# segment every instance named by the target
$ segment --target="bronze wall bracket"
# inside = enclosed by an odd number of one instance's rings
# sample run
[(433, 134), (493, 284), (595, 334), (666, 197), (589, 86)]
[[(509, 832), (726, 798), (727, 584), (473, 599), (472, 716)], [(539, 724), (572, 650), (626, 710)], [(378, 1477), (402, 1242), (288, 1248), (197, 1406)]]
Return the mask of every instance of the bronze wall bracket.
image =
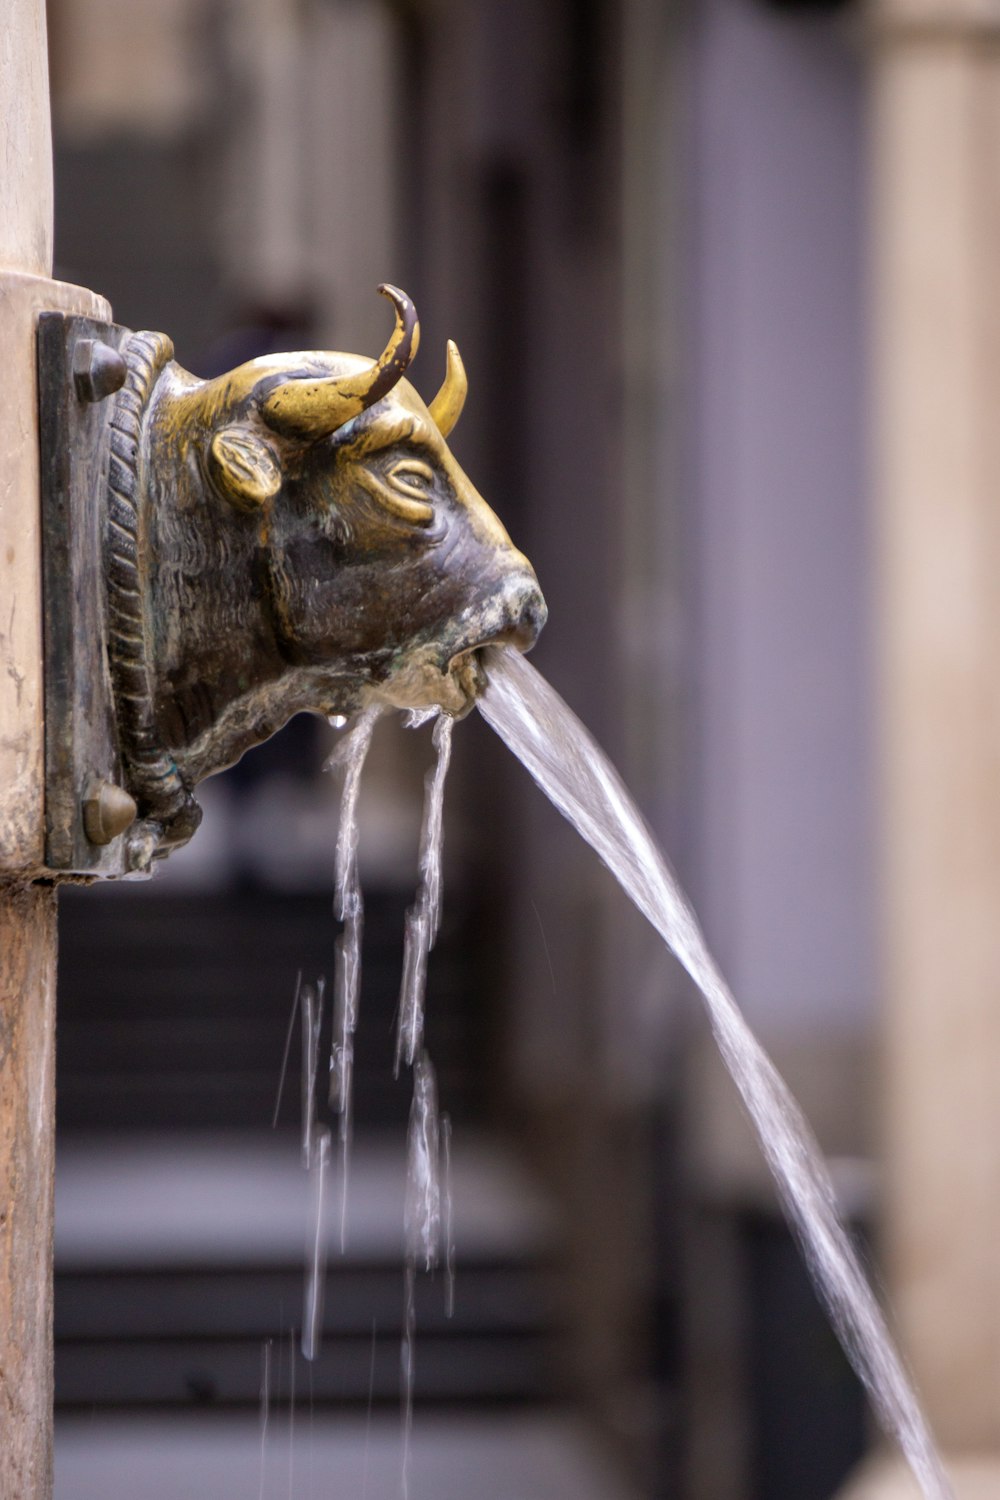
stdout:
[(545, 607), (533, 570), (459, 467), (445, 442), (461, 411), (467, 385), (458, 349), (449, 344), (445, 384), (427, 407), (403, 375), (420, 341), (415, 309), (403, 292), (382, 287), (395, 308), (396, 328), (378, 360), (314, 351), (255, 360), (215, 380), (200, 381), (176, 365), (168, 337), (55, 313), (42, 315), (38, 333), (42, 484), (46, 713), (46, 868), (53, 874), (98, 877), (141, 873), (192, 836), (201, 818), (193, 787), (280, 728), (294, 714), (350, 715), (370, 701), (465, 713), (479, 689), (478, 649), (500, 639), (528, 650), (545, 620)]

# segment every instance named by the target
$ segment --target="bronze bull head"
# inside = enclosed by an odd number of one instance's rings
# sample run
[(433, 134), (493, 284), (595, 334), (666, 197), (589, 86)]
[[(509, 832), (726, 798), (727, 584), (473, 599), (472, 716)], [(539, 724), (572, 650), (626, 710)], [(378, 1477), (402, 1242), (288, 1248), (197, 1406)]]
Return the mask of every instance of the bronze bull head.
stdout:
[(397, 313), (394, 334), (378, 361), (320, 352), (259, 358), (218, 379), (201, 382), (173, 363), (171, 342), (160, 334), (135, 333), (121, 350), (128, 373), (112, 414), (106, 563), (110, 659), (126, 788), (139, 812), (129, 837), (129, 863), (136, 869), (190, 837), (201, 817), (192, 788), (280, 728), (293, 714), (350, 715), (375, 698), (400, 707), (433, 706), (462, 715), (481, 685), (476, 650), (494, 640), (531, 648), (547, 613), (533, 569), (457, 464), (445, 441), (462, 408), (467, 383), (458, 350), (449, 343), (445, 384), (427, 407), (403, 375), (418, 346), (419, 328), (411, 300), (393, 287), (383, 286)]

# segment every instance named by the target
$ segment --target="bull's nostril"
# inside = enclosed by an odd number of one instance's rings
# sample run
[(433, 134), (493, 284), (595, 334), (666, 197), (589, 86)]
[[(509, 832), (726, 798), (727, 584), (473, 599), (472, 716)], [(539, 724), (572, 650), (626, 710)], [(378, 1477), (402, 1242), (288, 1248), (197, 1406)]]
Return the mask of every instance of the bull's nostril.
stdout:
[(482, 599), (466, 621), (457, 646), (453, 642), (446, 664), (442, 664), (442, 670), (454, 672), (470, 661), (486, 645), (508, 645), (523, 653), (532, 649), (547, 619), (547, 607), (536, 580), (529, 568), (522, 568), (509, 574)]
[(512, 613), (511, 622), (507, 630), (503, 632), (501, 639), (523, 652), (527, 652), (534, 646), (547, 618), (547, 607), (537, 584), (533, 583), (523, 592)]

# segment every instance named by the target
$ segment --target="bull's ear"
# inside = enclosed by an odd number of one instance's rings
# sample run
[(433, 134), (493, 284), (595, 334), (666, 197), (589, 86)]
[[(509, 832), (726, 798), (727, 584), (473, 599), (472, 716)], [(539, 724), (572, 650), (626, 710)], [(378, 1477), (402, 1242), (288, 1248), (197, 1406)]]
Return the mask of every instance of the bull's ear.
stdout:
[(211, 441), (208, 458), (210, 476), (221, 495), (240, 510), (251, 513), (263, 506), (277, 494), (281, 486), (281, 473), (278, 458), (268, 442), (246, 426), (234, 425), (216, 431)]

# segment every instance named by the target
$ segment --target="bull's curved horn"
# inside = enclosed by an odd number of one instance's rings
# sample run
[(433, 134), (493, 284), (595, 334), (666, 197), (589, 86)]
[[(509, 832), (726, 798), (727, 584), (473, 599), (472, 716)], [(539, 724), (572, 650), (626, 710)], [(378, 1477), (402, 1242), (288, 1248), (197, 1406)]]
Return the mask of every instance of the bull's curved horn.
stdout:
[(316, 438), (330, 434), (350, 419), (374, 404), (393, 388), (418, 350), (419, 325), (414, 305), (404, 292), (389, 284), (381, 284), (377, 290), (394, 303), (396, 317), (395, 329), (382, 355), (370, 367), (355, 375), (289, 379), (272, 389), (263, 401), (261, 414), (272, 429), (290, 436)]
[(430, 414), (443, 437), (448, 437), (460, 417), (467, 395), (468, 383), (464, 365), (457, 346), (453, 340), (447, 342), (447, 360), (445, 381), (429, 406)]

